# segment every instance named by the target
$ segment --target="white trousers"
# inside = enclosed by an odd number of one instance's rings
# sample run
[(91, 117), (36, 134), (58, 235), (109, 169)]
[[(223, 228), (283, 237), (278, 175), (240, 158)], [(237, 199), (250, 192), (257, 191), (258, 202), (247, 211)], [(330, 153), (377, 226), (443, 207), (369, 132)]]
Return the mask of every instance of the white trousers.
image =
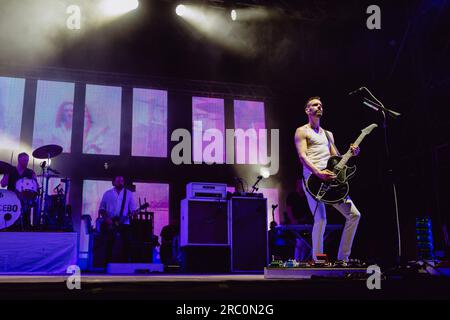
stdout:
[[(357, 208), (348, 196), (347, 199), (340, 203), (334, 204), (333, 207), (337, 209), (345, 218), (346, 220), (340, 243), (337, 259), (339, 260), (348, 261), (351, 251), (353, 241), (361, 215)], [(323, 239), (327, 221), (325, 204), (321, 202), (318, 203), (306, 190), (305, 192), (312, 215), (315, 211), (314, 222), (312, 233), (312, 248), (313, 250), (312, 255), (314, 260), (317, 260), (316, 255), (323, 253)]]

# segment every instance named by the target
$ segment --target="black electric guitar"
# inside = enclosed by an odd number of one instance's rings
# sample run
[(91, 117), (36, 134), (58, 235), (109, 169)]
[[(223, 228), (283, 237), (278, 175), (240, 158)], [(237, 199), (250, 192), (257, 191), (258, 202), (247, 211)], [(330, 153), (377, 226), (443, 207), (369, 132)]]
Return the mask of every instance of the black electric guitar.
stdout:
[[(306, 189), (308, 193), (318, 201), (330, 204), (338, 203), (344, 199), (349, 194), (349, 187), (348, 180), (353, 177), (356, 171), (356, 166), (347, 167), (347, 162), (353, 155), (350, 148), (343, 156), (333, 156), (329, 158), (326, 169), (330, 170), (336, 175), (336, 179), (329, 181), (324, 181), (313, 174), (310, 175), (306, 182)], [(377, 127), (377, 124), (372, 124), (365, 128), (364, 128), (359, 136), (353, 144), (356, 148), (361, 143), (365, 136), (369, 134), (373, 129)]]
[(118, 228), (122, 225), (133, 216), (138, 213), (142, 210), (144, 210), (149, 207), (149, 204), (146, 202), (140, 206), (135, 210), (126, 215), (122, 216), (115, 216), (111, 218), (112, 222), (112, 223), (108, 224), (104, 218), (99, 218), (100, 222), (100, 230), (114, 230)]

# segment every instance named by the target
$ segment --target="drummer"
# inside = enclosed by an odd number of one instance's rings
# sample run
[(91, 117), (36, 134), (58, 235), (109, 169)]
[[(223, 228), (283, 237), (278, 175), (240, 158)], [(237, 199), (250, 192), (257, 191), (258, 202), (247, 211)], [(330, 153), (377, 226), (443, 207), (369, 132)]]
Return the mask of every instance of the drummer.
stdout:
[(29, 159), (29, 155), (23, 151), (22, 153), (18, 154), (18, 162), (17, 167), (11, 167), (9, 174), (4, 175), (1, 181), (1, 187), (7, 187), (8, 190), (12, 191), (16, 191), (16, 184), (19, 179), (25, 178), (37, 180), (36, 175), (34, 171), (28, 168)]
[[(10, 167), (9, 173), (4, 175), (0, 183), (2, 187), (7, 186), (7, 189), (11, 191), (16, 191), (16, 185), (19, 180), (25, 178), (32, 179), (36, 181), (38, 180), (34, 171), (28, 168), (29, 156), (27, 153), (23, 152), (23, 153), (18, 154), (18, 163), (16, 167)], [(31, 219), (30, 204), (26, 203), (26, 199), (22, 199), (19, 195), (19, 198), (22, 203), (22, 221), (21, 219), (22, 230), (28, 230), (31, 225)]]

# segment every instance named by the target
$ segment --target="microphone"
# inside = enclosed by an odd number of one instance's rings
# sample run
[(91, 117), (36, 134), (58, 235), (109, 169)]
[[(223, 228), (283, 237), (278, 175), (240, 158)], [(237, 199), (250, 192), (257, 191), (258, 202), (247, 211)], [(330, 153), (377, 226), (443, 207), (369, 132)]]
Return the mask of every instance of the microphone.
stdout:
[(272, 209), (276, 209), (278, 206), (278, 204), (275, 205), (274, 203), (272, 206)]
[(58, 192), (61, 185), (61, 183), (57, 185), (53, 190), (54, 191)]
[(41, 162), (40, 166), (41, 168), (45, 168), (46, 166), (46, 161), (42, 161), (44, 162)]
[(349, 93), (348, 95), (352, 95), (357, 93), (363, 90), (364, 88), (365, 87), (361, 87)]

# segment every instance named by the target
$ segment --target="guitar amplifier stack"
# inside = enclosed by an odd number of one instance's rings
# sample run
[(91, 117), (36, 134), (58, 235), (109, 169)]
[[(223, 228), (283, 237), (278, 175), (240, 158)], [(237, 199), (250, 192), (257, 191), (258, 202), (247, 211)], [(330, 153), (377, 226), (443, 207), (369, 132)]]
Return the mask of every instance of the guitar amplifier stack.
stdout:
[[(233, 197), (229, 200), (221, 197), (205, 197), (191, 196), (196, 193), (187, 193), (188, 198), (181, 200), (180, 242), (182, 257), (182, 269), (186, 272), (262, 272), (268, 263), (267, 201), (265, 198), (247, 197)], [(214, 187), (208, 183), (209, 190), (226, 190), (226, 184)]]

